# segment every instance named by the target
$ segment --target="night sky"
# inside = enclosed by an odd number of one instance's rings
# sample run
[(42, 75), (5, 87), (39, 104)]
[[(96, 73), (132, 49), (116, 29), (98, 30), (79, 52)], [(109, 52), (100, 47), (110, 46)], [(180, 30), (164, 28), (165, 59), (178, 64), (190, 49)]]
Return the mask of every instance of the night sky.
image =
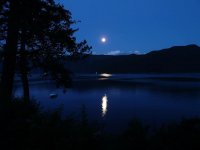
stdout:
[[(191, 44), (195, 44), (200, 45), (200, 0), (55, 0), (65, 5), (65, 8), (71, 11), (73, 19), (82, 21), (75, 26), (79, 28), (79, 30), (76, 34), (77, 39), (80, 40), (86, 39), (88, 41), (89, 45), (93, 47), (93, 54), (118, 54), (139, 53), (141, 54), (146, 53), (152, 50), (157, 50), (174, 46), (179, 46)], [(100, 39), (104, 37), (108, 40), (103, 43)]]

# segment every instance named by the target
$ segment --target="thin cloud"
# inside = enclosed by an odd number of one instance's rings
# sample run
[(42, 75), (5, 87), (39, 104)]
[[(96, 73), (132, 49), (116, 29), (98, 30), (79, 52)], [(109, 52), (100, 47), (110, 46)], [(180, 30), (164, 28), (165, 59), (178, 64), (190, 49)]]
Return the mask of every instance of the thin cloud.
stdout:
[(133, 54), (140, 55), (145, 54), (140, 51), (136, 50), (134, 51), (129, 51), (129, 54)]
[(111, 51), (106, 54), (108, 55), (118, 55), (122, 52), (119, 50), (114, 50), (116, 51)]
[(137, 50), (136, 51), (135, 49), (134, 54), (139, 54), (137, 55), (141, 54), (141, 52)]

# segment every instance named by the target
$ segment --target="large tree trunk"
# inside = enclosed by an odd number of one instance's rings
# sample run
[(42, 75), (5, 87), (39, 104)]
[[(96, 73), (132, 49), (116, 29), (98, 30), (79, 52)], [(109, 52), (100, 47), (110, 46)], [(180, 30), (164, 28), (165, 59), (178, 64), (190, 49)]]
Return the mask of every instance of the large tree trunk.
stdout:
[(16, 57), (18, 41), (18, 30), (16, 12), (17, 14), (17, 9), (18, 1), (16, 0), (14, 0), (10, 2), (10, 11), (8, 23), (8, 31), (7, 36), (6, 45), (4, 53), (3, 67), (2, 78), (2, 82), (0, 94), (0, 99), (1, 103), (8, 103), (11, 99), (12, 98), (13, 86), (15, 70), (16, 62)]
[(29, 102), (30, 100), (29, 87), (29, 83), (27, 75), (27, 72), (23, 72), (22, 74), (21, 72), (21, 78), (23, 86), (23, 97), (25, 102)]
[[(23, 95), (24, 93), (23, 97), (25, 102), (29, 102), (30, 100), (29, 88), (28, 73), (28, 68), (27, 64), (28, 65), (26, 52), (25, 51), (25, 36), (22, 36), (21, 43), (20, 58), (20, 69), (21, 77), (23, 88)], [(25, 34), (24, 32), (21, 34)]]

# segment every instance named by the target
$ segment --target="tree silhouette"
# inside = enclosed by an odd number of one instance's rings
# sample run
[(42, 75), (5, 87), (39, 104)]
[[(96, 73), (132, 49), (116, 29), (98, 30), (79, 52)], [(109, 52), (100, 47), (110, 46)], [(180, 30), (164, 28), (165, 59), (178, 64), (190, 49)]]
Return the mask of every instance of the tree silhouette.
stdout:
[(2, 82), (1, 90), (3, 91), (2, 98), (6, 99), (10, 99), (12, 94), (13, 82), (14, 75), (17, 65), (17, 70), (18, 70), (22, 80), (24, 92), (24, 99), (29, 101), (29, 93), (28, 74), (32, 69), (37, 67), (42, 68), (46, 72), (48, 72), (58, 85), (61, 85), (66, 87), (69, 83), (69, 73), (65, 67), (64, 64), (68, 55), (76, 57), (80, 57), (84, 55), (90, 54), (91, 47), (88, 46), (86, 41), (77, 43), (74, 33), (78, 30), (70, 28), (72, 24), (77, 23), (72, 20), (71, 13), (67, 10), (65, 10), (63, 6), (54, 2), (54, 0), (14, 0), (16, 1), (9, 0), (5, 0), (1, 2), (1, 8), (0, 19), (2, 23), (0, 28), (1, 34), (0, 33), (2, 43), (6, 43), (5, 48), (3, 55), (3, 59), (4, 61), (3, 65)]
[[(1, 36), (6, 36), (6, 41), (5, 50), (3, 55), (4, 59), (3, 63), (2, 80), (1, 92), (0, 94), (2, 102), (7, 102), (8, 99), (11, 99), (12, 90), (13, 86), (13, 80), (15, 69), (16, 56), (17, 52), (18, 27), (17, 20), (18, 16), (15, 16), (18, 14), (16, 14), (18, 6), (18, 2), (16, 1), (12, 1), (9, 5), (7, 1), (2, 0), (0, 4), (1, 4), (1, 14), (1, 22), (4, 22), (5, 20), (5, 23), (1, 23), (1, 27), (3, 25), (5, 26), (0, 28), (2, 29), (3, 28), (8, 31), (4, 31)], [(10, 11), (7, 11), (8, 5), (10, 9)]]

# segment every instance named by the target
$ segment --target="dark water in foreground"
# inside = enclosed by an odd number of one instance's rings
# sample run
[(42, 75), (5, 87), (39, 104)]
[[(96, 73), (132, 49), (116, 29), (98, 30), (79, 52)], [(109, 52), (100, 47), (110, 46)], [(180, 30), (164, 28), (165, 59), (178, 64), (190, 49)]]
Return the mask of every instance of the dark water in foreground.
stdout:
[[(177, 76), (172, 78), (166, 77), (145, 77), (131, 75), (109, 76), (105, 75), (100, 77), (92, 76), (79, 76), (74, 81), (73, 87), (65, 92), (64, 94), (63, 89), (57, 89), (52, 82), (47, 82), (35, 81), (30, 83), (31, 97), (40, 102), (41, 106), (45, 109), (55, 109), (61, 106), (63, 109), (63, 115), (69, 115), (80, 116), (81, 108), (84, 106), (88, 115), (89, 120), (93, 121), (97, 120), (101, 123), (105, 124), (105, 130), (113, 132), (119, 132), (127, 127), (129, 121), (134, 118), (138, 118), (143, 122), (148, 125), (158, 126), (163, 124), (167, 124), (175, 121), (179, 121), (183, 118), (187, 118), (200, 117), (200, 81), (197, 74), (193, 79), (186, 76), (180, 78)], [(21, 89), (19, 84), (16, 85), (15, 96), (21, 96)], [(49, 94), (56, 94), (55, 98), (51, 98)]]

